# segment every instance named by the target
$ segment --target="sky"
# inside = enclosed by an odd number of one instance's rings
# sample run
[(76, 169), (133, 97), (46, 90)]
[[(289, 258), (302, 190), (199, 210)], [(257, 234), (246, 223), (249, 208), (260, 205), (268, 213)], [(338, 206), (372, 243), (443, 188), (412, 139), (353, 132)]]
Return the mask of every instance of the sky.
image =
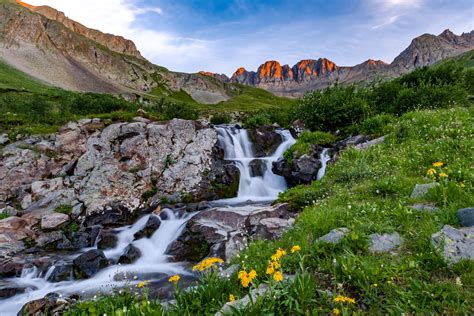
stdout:
[(191, 72), (208, 71), (230, 75), (240, 66), (250, 70), (256, 70), (260, 64), (268, 60), (277, 60), (291, 66), (302, 59), (327, 58), (342, 66), (351, 66), (372, 58), (390, 62), (404, 49), (408, 46), (413, 38), (425, 33), (438, 34), (447, 28), (458, 34), (474, 30), (474, 1), (469, 0), (276, 0), (25, 0), (32, 5), (48, 5), (66, 13), (69, 17), (89, 27), (128, 38), (134, 41), (142, 55), (154, 63), (174, 71)]

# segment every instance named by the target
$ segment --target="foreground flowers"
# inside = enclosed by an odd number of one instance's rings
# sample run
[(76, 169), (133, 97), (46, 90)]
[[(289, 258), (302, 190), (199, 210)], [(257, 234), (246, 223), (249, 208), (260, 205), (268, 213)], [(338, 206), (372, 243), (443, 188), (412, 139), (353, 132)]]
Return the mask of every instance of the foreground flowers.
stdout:
[(214, 266), (215, 264), (224, 263), (224, 262), (222, 259), (214, 257), (213, 257), (202, 260), (199, 264), (198, 264), (193, 267), (192, 270), (193, 271), (199, 270), (201, 272), (210, 268)]
[(348, 297), (339, 295), (335, 297), (334, 300), (335, 303), (343, 303), (356, 304), (356, 303), (355, 299)]
[(234, 302), (235, 300), (235, 296), (232, 294), (230, 294), (229, 297), (229, 302)]
[(299, 245), (295, 245), (291, 248), (290, 252), (293, 253), (297, 252), (301, 250), (301, 247)]
[(177, 275), (172, 275), (174, 276), (170, 277), (168, 281), (171, 283), (177, 284), (176, 283), (180, 280), (180, 276), (176, 274)]
[(255, 270), (251, 270), (248, 274), (245, 270), (241, 270), (238, 274), (238, 279), (240, 280), (241, 284), (244, 288), (247, 288), (257, 276), (257, 274)]

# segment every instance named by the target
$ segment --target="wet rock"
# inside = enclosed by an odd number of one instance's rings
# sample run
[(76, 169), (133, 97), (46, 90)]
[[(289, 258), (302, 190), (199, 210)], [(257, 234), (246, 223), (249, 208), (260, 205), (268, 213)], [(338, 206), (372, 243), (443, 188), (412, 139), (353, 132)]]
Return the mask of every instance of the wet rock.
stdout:
[(18, 258), (0, 258), (0, 277), (6, 278), (9, 277), (16, 277), (20, 276), (24, 266), (25, 266), (25, 261), (22, 260)]
[(114, 204), (108, 206), (102, 211), (90, 214), (86, 218), (84, 223), (86, 227), (87, 226), (101, 225), (105, 227), (118, 227), (126, 225), (130, 223), (134, 219), (134, 215), (128, 208), (123, 205), (119, 204)]
[(374, 234), (370, 235), (370, 242), (369, 251), (373, 253), (385, 252), (389, 252), (395, 249), (403, 243), (403, 239), (397, 232), (389, 234)]
[(141, 255), (141, 251), (136, 247), (131, 244), (125, 248), (124, 252), (120, 257), (118, 262), (122, 264), (130, 264), (134, 262), (138, 259), (139, 259)]
[(26, 303), (22, 308), (18, 314), (19, 315), (59, 315), (63, 313), (71, 304), (66, 300), (61, 298), (58, 294), (54, 293), (50, 293), (43, 298)]
[(252, 160), (249, 165), (250, 169), (250, 176), (253, 177), (259, 177), (263, 176), (267, 169), (267, 166), (264, 160), (258, 159), (254, 159), (256, 160)]
[(72, 243), (74, 249), (81, 249), (90, 247), (94, 246), (102, 227), (98, 225), (94, 226), (88, 227), (83, 228), (77, 232), (69, 232), (68, 236)]
[(254, 145), (254, 149), (256, 157), (266, 157), (271, 155), (277, 148), (282, 142), (282, 138), (275, 130), (274, 126), (269, 125), (267, 126), (262, 126), (256, 129), (249, 130), (249, 135)]
[(428, 195), (429, 190), (439, 186), (439, 183), (429, 183), (427, 184), (416, 184), (410, 196), (410, 198), (419, 198), (424, 197), (427, 193)]
[(159, 216), (154, 215), (150, 215), (150, 216), (144, 228), (138, 232), (134, 234), (134, 238), (136, 239), (140, 239), (146, 237), (146, 238), (150, 238), (153, 234), (159, 228), (161, 224), (161, 220)]
[(340, 242), (344, 237), (350, 233), (349, 229), (345, 227), (341, 227), (343, 228), (337, 228), (332, 230), (327, 234), (319, 238), (318, 237), (318, 241), (323, 241), (329, 243), (335, 244)]
[(308, 155), (304, 155), (299, 158), (293, 161), (294, 168), (293, 169), (292, 176), (297, 179), (302, 183), (309, 183), (317, 179), (317, 174), (322, 165), (320, 161), (316, 158)]
[(214, 255), (218, 254), (222, 259), (228, 260), (238, 251), (244, 248), (249, 237), (253, 236), (263, 238), (275, 238), (279, 236), (294, 223), (293, 215), (288, 210), (288, 204), (281, 204), (273, 206), (251, 205), (231, 207), (213, 208), (202, 211), (187, 223), (186, 228), (182, 235), (171, 245), (167, 252), (179, 260), (196, 262), (201, 260), (209, 254)]
[(54, 231), (52, 232), (40, 234), (36, 240), (36, 245), (41, 248), (50, 249), (72, 249), (74, 248), (70, 241), (67, 239), (63, 232), (59, 231)]
[(47, 279), (50, 282), (55, 282), (68, 281), (72, 279), (73, 277), (73, 265), (64, 261), (59, 261), (55, 263), (54, 264), (54, 268), (53, 266), (52, 270)]
[(14, 296), (20, 294), (24, 293), (26, 290), (26, 288), (20, 286), (10, 282), (6, 281), (0, 281), (0, 298), (3, 299), (9, 298)]
[(437, 248), (441, 250), (443, 256), (448, 263), (456, 263), (463, 259), (474, 260), (474, 226), (457, 229), (445, 224), (444, 228), (431, 236), (432, 244)]
[(459, 220), (461, 225), (465, 227), (469, 227), (474, 226), (474, 208), (470, 207), (472, 208), (468, 208), (460, 209), (456, 212), (456, 215)]
[(86, 252), (82, 254), (78, 257), (73, 260), (74, 271), (76, 278), (80, 279), (85, 278), (89, 278), (95, 274), (102, 269), (108, 266), (108, 261), (103, 252), (100, 250), (93, 249)]
[(55, 230), (66, 224), (69, 220), (69, 216), (67, 214), (57, 213), (51, 213), (53, 214), (48, 214), (43, 216), (41, 220), (41, 228), (44, 232), (45, 231)]
[(111, 249), (117, 246), (118, 239), (115, 233), (111, 232), (102, 232), (100, 235), (99, 240), (97, 244), (97, 248), (102, 250)]

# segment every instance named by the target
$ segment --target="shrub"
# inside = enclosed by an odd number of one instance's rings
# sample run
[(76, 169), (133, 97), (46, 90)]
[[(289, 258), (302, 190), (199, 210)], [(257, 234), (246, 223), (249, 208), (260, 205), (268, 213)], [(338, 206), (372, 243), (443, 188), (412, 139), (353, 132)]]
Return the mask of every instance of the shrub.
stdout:
[(232, 120), (229, 114), (225, 113), (218, 113), (214, 115), (213, 116), (210, 121), (212, 123), (210, 124), (216, 125), (227, 124), (231, 123)]
[(396, 117), (391, 114), (380, 114), (373, 117), (365, 119), (360, 125), (359, 132), (365, 135), (370, 135), (381, 136), (387, 133), (387, 126), (395, 121)]
[(329, 133), (318, 131), (315, 132), (305, 131), (300, 136), (295, 144), (287, 150), (284, 154), (284, 158), (291, 161), (296, 151), (299, 155), (303, 155), (309, 153), (312, 144), (316, 144), (322, 146), (326, 146), (334, 144), (338, 140), (335, 136)]

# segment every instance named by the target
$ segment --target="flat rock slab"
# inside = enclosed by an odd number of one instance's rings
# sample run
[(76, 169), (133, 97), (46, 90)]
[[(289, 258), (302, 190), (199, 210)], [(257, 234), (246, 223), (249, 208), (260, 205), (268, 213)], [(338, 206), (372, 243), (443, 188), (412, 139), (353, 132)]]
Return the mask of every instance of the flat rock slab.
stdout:
[(383, 143), (385, 140), (385, 136), (383, 136), (378, 138), (359, 144), (355, 146), (355, 149), (367, 149), (375, 145), (377, 145)]
[(450, 263), (456, 263), (463, 259), (474, 260), (474, 226), (457, 229), (449, 225), (445, 225), (442, 230), (432, 235), (432, 244), (443, 252), (442, 254), (446, 261)]
[(425, 204), (419, 203), (421, 204), (415, 204), (410, 207), (418, 211), (430, 212), (429, 213), (435, 212), (439, 210), (439, 208), (432, 204)]
[(403, 243), (403, 239), (397, 232), (389, 234), (374, 234), (370, 235), (370, 242), (369, 251), (373, 253), (389, 252), (401, 245)]
[(429, 190), (438, 186), (439, 186), (439, 183), (429, 183), (427, 184), (416, 184), (410, 196), (412, 198), (419, 198), (425, 196), (429, 191)]
[(344, 227), (341, 228), (337, 228), (332, 230), (327, 234), (317, 239), (319, 240), (317, 241), (321, 241), (334, 244), (338, 243), (343, 238), (351, 231), (348, 228)]
[(54, 230), (61, 226), (69, 221), (69, 217), (67, 214), (57, 213), (51, 213), (53, 214), (48, 214), (43, 216), (41, 220), (41, 226), (42, 230)]
[(462, 226), (467, 227), (469, 227), (474, 226), (474, 207), (469, 208), (459, 209), (456, 213), (456, 215), (460, 222)]

